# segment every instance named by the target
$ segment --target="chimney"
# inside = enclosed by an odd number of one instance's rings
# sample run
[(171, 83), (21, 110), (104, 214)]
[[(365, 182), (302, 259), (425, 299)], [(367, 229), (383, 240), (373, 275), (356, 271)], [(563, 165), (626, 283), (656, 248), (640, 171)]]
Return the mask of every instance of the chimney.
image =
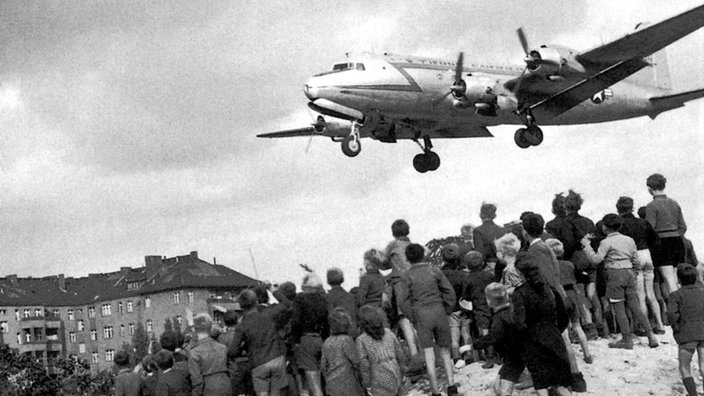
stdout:
[(59, 274), (58, 277), (58, 286), (60, 290), (66, 290), (66, 284), (64, 274)]
[(194, 259), (198, 259), (198, 252), (196, 251), (191, 251), (190, 253), (190, 257)]
[(145, 256), (145, 264), (148, 271), (157, 270), (161, 267), (162, 263), (162, 258), (161, 256), (157, 256), (151, 255), (153, 256)]
[(126, 276), (130, 273), (131, 269), (131, 267), (120, 267), (120, 272), (122, 276)]
[(18, 283), (18, 278), (16, 274), (11, 274), (13, 275), (9, 275), (6, 277), (10, 282), (11, 284), (16, 286)]
[(216, 265), (218, 263), (216, 261), (216, 257), (213, 257), (213, 265)]

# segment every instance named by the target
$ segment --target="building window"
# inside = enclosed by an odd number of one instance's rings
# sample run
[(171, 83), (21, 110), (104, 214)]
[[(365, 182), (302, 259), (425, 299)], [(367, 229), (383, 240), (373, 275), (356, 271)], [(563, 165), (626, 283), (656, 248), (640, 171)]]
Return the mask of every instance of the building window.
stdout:
[(53, 312), (52, 313), (54, 318), (59, 318), (60, 316), (60, 310), (58, 309), (53, 309)]
[(102, 304), (101, 309), (102, 316), (110, 316), (111, 314), (111, 304), (107, 303), (109, 304)]
[(0, 309), (0, 315), (6, 315), (7, 313), (6, 309)]
[(190, 291), (188, 293), (188, 297), (189, 303), (194, 303), (194, 292)]
[(180, 292), (174, 292), (173, 295), (174, 300), (174, 304), (180, 304)]
[(17, 333), (16, 335), (17, 339), (17, 343), (20, 344), (22, 344), (22, 340), (21, 333)]
[(121, 300), (119, 303), (118, 301), (118, 313), (122, 314), (123, 312), (123, 304)]
[(15, 310), (15, 317), (16, 321), (19, 321), (20, 319), (20, 315), (19, 310)]
[(107, 349), (105, 353), (105, 360), (108, 361), (113, 361), (114, 355), (114, 350), (112, 349)]
[(29, 318), (31, 316), (30, 309), (24, 309), (23, 312), (23, 318)]
[(122, 338), (123, 337), (126, 335), (125, 331), (125, 327), (124, 325), (120, 325), (120, 329), (119, 334)]
[(78, 309), (77, 311), (77, 315), (78, 315), (82, 316), (83, 314), (83, 309)]
[(70, 332), (69, 335), (69, 339), (71, 343), (76, 343), (76, 336), (75, 332)]
[(43, 310), (38, 308), (37, 307), (34, 311), (34, 315), (35, 317), (39, 317), (43, 316)]
[(98, 352), (92, 352), (91, 355), (91, 359), (92, 363), (98, 363), (99, 356)]
[(83, 331), (84, 329), (84, 321), (81, 319), (77, 321), (77, 327), (78, 331)]
[(127, 301), (127, 312), (133, 312), (133, 303), (130, 299), (130, 301)]
[(128, 331), (129, 335), (134, 335), (135, 331), (135, 327), (133, 323), (129, 323), (128, 326)]
[(91, 318), (95, 318), (95, 308), (93, 307), (89, 307), (88, 310), (88, 317)]
[(147, 332), (152, 332), (153, 330), (153, 324), (151, 320), (147, 320), (146, 322)]
[(27, 343), (31, 342), (31, 333), (27, 332), (25, 334), (25, 339)]
[(176, 322), (177, 322), (179, 326), (183, 324), (182, 323), (183, 320), (181, 315), (177, 315), (176, 318)]
[(113, 327), (111, 326), (107, 326), (103, 328), (104, 338), (105, 339), (109, 339), (113, 338)]
[(150, 308), (151, 304), (151, 299), (150, 297), (146, 297), (145, 300), (145, 308)]
[(92, 341), (96, 341), (97, 339), (97, 330), (93, 329), (90, 332), (90, 338)]
[(75, 320), (74, 311), (73, 309), (68, 309), (67, 312), (68, 320), (72, 321)]
[(5, 334), (7, 334), (9, 331), (9, 326), (7, 321), (4, 321), (0, 322), (0, 331)]
[(86, 349), (85, 348), (85, 343), (80, 343), (79, 346), (79, 353), (85, 353)]

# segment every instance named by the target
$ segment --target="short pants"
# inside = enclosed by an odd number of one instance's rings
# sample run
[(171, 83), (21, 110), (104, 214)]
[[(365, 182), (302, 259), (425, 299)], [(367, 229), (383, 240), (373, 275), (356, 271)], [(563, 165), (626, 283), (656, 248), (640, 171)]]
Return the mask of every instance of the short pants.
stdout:
[(306, 371), (320, 371), (320, 362), (322, 355), (322, 346), (323, 342), (321, 336), (316, 334), (304, 334), (301, 338), (299, 344), (295, 353), (295, 357), (298, 369)]
[(659, 243), (651, 247), (652, 260), (655, 267), (670, 266), (677, 267), (677, 265), (684, 262), (685, 254), (685, 249), (683, 239), (680, 237), (669, 237), (665, 238), (660, 238)]
[(634, 299), (637, 301), (636, 277), (632, 269), (615, 269), (607, 268), (605, 270), (606, 288), (605, 297), (613, 302), (626, 300), (629, 299)]
[(704, 341), (693, 341), (695, 342), (690, 342), (678, 345), (678, 348), (682, 350), (686, 350), (692, 352), (700, 348), (704, 348)]
[(284, 356), (280, 356), (252, 369), (252, 378), (254, 390), (258, 393), (265, 392), (270, 392), (284, 388), (288, 385), (288, 381), (286, 377), (286, 362)]
[(451, 334), (448, 322), (448, 317), (445, 311), (441, 305), (430, 305), (421, 307), (414, 309), (415, 320), (414, 324), (418, 335), (418, 340), (422, 349), (430, 348), (436, 345), (442, 348), (449, 348), (451, 345)]

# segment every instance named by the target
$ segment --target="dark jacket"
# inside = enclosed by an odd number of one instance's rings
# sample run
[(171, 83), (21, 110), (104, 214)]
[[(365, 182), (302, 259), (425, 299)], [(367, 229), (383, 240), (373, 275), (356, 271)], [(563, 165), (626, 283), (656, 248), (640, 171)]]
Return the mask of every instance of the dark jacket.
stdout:
[(261, 313), (255, 308), (245, 313), (241, 321), (236, 327), (234, 336), (228, 350), (228, 355), (230, 359), (234, 359), (240, 355), (241, 351), (247, 351), (248, 356), (251, 368), (255, 368), (278, 357), (285, 355), (286, 351), (283, 341), (276, 330), (274, 321), (272, 317), (266, 313)]
[(292, 326), (293, 336), (296, 341), (300, 340), (300, 337), (307, 333), (313, 333), (321, 335), (324, 340), (329, 335), (329, 326), (327, 318), (328, 314), (326, 295), (322, 293), (312, 292), (303, 292), (297, 294), (293, 301)]
[[(587, 234), (595, 232), (595, 227), (593, 221), (576, 213), (568, 213), (565, 218), (565, 225), (566, 229), (564, 234), (565, 240), (559, 239), (563, 242), (564, 252), (564, 259), (573, 262), (572, 257), (575, 251), (582, 250), (581, 239)], [(578, 266), (576, 262), (574, 266)]]
[(361, 277), (359, 287), (357, 293), (357, 306), (360, 307), (369, 304), (380, 308), (382, 301), (382, 295), (384, 287), (384, 278), (377, 269), (376, 271), (368, 272)]
[(191, 386), (188, 372), (183, 371), (172, 367), (172, 368), (167, 371), (160, 374), (158, 380), (155, 394), (158, 396), (189, 396), (191, 393)]
[(556, 290), (564, 297), (564, 290), (561, 285), (560, 280), (560, 270), (557, 258), (551, 248), (546, 245), (541, 239), (529, 246), (528, 251), (535, 259), (541, 274), (548, 285)]
[(490, 283), (494, 281), (494, 275), (488, 272), (480, 269), (479, 270), (470, 272), (467, 275), (462, 299), (472, 302), (472, 311), (478, 323), (484, 326), (488, 325), (488, 322), (491, 312), (486, 300), (485, 289)]
[(397, 300), (402, 312), (415, 323), (418, 319), (415, 314), (418, 307), (426, 307), (436, 305), (440, 308), (444, 308), (447, 314), (451, 313), (455, 305), (456, 296), (452, 286), (445, 276), (439, 269), (432, 267), (427, 263), (417, 263), (412, 265), (408, 271), (401, 276), (401, 280), (398, 285), (398, 293)]
[(630, 237), (635, 241), (637, 250), (643, 250), (654, 244), (657, 238), (657, 236), (652, 227), (646, 220), (637, 218), (631, 213), (621, 214), (622, 222), (623, 222), (620, 231), (622, 234)]
[(684, 343), (704, 341), (704, 303), (704, 285), (698, 282), (696, 284), (684, 286), (671, 294), (668, 301), (667, 312), (668, 318), (672, 326), (674, 338), (679, 345)]
[(356, 323), (357, 309), (355, 298), (352, 294), (346, 291), (340, 286), (334, 286), (327, 292), (326, 298), (328, 305), (328, 314), (332, 313), (337, 308), (342, 308), (350, 317), (352, 321), (351, 331), (353, 336), (356, 336), (356, 331), (357, 327)]
[(494, 311), (490, 319), (489, 334), (481, 337), (475, 341), (474, 348), (478, 350), (487, 348), (492, 345), (501, 357), (510, 356), (519, 356), (523, 346), (518, 341), (518, 332), (514, 323), (513, 312), (512, 305), (508, 304)]
[(133, 372), (128, 368), (120, 370), (115, 378), (115, 396), (138, 396), (142, 395), (142, 380), (139, 374)]
[(448, 269), (447, 267), (443, 267), (441, 271), (446, 277), (452, 286), (455, 292), (455, 304), (452, 310), (455, 312), (461, 310), (459, 303), (460, 298), (463, 296), (466, 283), (468, 277), (468, 273), (464, 271)]
[(487, 220), (481, 225), (475, 228), (473, 231), (474, 246), (476, 250), (483, 254), (485, 262), (493, 261), (497, 261), (496, 254), (496, 249), (494, 241), (506, 234), (506, 230), (496, 224), (491, 220)]

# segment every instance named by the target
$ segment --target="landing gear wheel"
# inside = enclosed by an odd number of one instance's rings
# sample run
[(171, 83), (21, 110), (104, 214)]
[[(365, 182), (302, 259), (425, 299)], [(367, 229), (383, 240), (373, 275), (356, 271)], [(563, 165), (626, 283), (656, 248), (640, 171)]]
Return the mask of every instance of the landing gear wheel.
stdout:
[(413, 159), (413, 165), (416, 171), (420, 173), (426, 173), (429, 169), (430, 162), (428, 156), (424, 153), (416, 155)]
[(341, 148), (344, 154), (349, 157), (355, 157), (360, 153), (361, 149), (361, 144), (359, 140), (353, 135), (345, 137), (341, 144)]
[(515, 132), (514, 136), (514, 140), (517, 146), (523, 149), (527, 149), (532, 144), (527, 140), (526, 135), (526, 129), (524, 128), (520, 128)]
[(431, 151), (425, 154), (428, 165), (428, 170), (430, 171), (434, 171), (438, 169), (441, 163), (440, 158), (436, 153)]
[(526, 140), (533, 146), (537, 146), (541, 144), (543, 140), (543, 133), (541, 129), (537, 126), (534, 125), (527, 128), (524, 134)]

